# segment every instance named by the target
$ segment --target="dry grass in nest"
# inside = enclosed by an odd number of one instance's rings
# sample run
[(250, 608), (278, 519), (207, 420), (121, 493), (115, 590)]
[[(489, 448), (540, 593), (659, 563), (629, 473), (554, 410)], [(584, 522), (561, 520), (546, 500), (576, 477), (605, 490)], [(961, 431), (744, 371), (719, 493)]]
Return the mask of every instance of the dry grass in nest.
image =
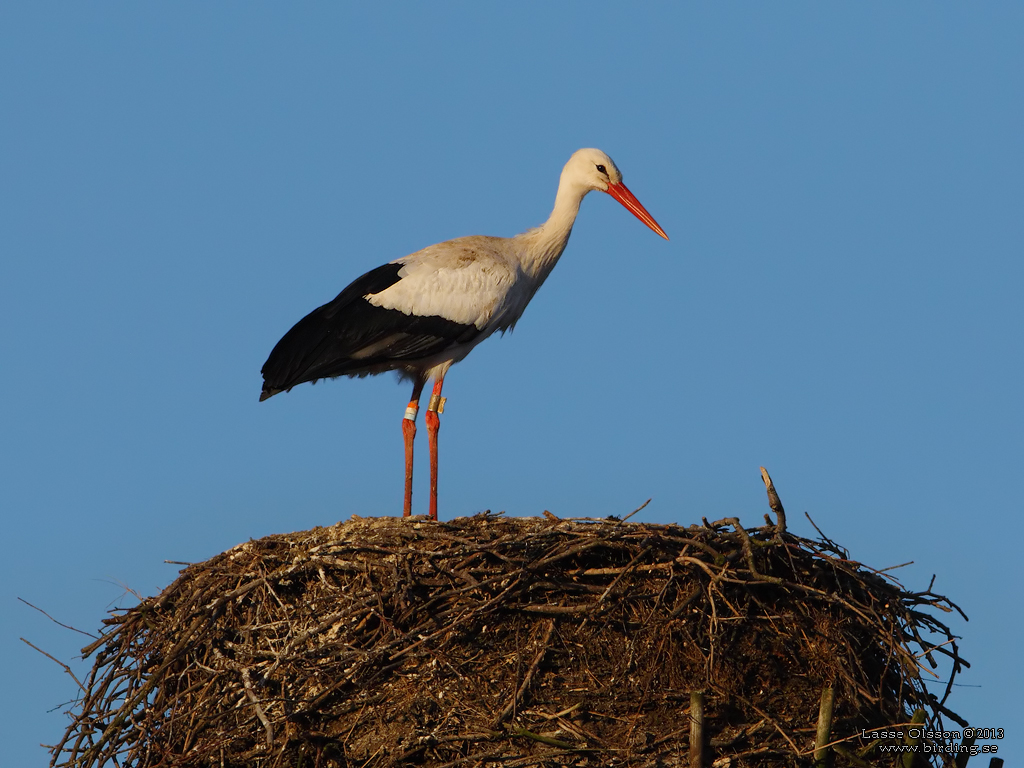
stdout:
[(953, 635), (931, 611), (957, 608), (932, 591), (909, 592), (885, 574), (864, 567), (826, 537), (816, 542), (785, 533), (779, 525), (746, 530), (734, 519), (687, 527), (604, 520), (515, 519), (486, 514), (440, 523), (414, 518), (355, 519), (326, 528), (251, 541), (186, 569), (162, 594), (112, 616), (102, 637), (83, 651), (96, 659), (67, 733), (53, 750), (53, 765), (80, 768), (99, 766), (324, 766), (663, 766), (690, 765), (691, 694), (702, 691), (704, 706), (704, 766), (810, 765), (822, 688), (832, 686), (836, 701), (831, 740), (840, 742), (834, 765), (891, 765), (857, 737), (861, 730), (905, 722), (920, 708), (933, 728), (941, 731), (943, 716), (962, 722), (945, 704), (922, 685), (919, 663), (941, 653), (953, 661), (949, 685), (961, 665)]

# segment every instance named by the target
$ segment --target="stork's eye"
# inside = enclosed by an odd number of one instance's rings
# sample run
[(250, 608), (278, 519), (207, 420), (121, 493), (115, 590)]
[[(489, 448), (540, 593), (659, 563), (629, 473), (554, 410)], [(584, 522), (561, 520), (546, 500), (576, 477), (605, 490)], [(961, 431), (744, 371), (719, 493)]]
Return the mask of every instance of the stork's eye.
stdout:
[(607, 174), (607, 172), (605, 166), (600, 164), (596, 166), (597, 170), (602, 173)]

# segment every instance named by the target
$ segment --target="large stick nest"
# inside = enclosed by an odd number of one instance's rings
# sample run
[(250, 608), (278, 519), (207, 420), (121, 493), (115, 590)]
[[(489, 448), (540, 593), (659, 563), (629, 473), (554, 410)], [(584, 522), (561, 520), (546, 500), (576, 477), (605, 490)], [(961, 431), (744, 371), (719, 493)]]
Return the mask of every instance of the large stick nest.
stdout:
[[(514, 519), (487, 514), (440, 523), (414, 518), (355, 519), (331, 527), (251, 541), (190, 567), (159, 596), (113, 614), (102, 637), (82, 652), (96, 659), (64, 738), (53, 749), (53, 765), (81, 768), (103, 766), (319, 766), (336, 768), (396, 766), (688, 766), (691, 692), (705, 694), (705, 766), (810, 765), (822, 688), (833, 686), (836, 701), (831, 740), (840, 742), (836, 765), (890, 764), (857, 737), (864, 730), (905, 723), (921, 708), (931, 729), (943, 731), (942, 715), (965, 724), (944, 706), (961, 661), (951, 632), (933, 613), (957, 608), (938, 594), (908, 591), (887, 575), (865, 567), (824, 536), (818, 542), (796, 537), (774, 526), (745, 530), (736, 519), (687, 527), (604, 520)], [(948, 682), (938, 697), (922, 685), (922, 660), (936, 667), (935, 654), (946, 654)]]

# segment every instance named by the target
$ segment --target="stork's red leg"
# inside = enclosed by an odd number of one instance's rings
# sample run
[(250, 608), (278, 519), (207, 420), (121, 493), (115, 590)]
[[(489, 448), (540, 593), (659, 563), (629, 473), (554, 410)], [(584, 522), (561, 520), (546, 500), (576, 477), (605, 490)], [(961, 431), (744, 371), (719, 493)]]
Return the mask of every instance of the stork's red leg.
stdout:
[(437, 520), (437, 490), (438, 456), (437, 435), (439, 427), (439, 413), (443, 412), (444, 400), (441, 396), (443, 377), (436, 378), (425, 419), (428, 431), (428, 439), (430, 455), (430, 489), (429, 512), (430, 519)]
[(412, 394), (412, 398), (406, 410), (402, 423), (402, 428), (405, 446), (405, 488), (403, 516), (409, 517), (412, 513), (413, 445), (416, 432), (416, 426), (415, 422), (418, 411), (419, 402), (425, 379), (417, 378)]

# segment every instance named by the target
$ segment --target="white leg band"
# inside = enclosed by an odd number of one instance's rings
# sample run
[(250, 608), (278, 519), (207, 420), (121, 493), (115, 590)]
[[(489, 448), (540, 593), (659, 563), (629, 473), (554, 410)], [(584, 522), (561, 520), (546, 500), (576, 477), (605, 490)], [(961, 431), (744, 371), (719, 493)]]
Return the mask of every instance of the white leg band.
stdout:
[(418, 412), (418, 405), (414, 404), (410, 404), (407, 408), (405, 412), (404, 419), (409, 420), (415, 422)]

